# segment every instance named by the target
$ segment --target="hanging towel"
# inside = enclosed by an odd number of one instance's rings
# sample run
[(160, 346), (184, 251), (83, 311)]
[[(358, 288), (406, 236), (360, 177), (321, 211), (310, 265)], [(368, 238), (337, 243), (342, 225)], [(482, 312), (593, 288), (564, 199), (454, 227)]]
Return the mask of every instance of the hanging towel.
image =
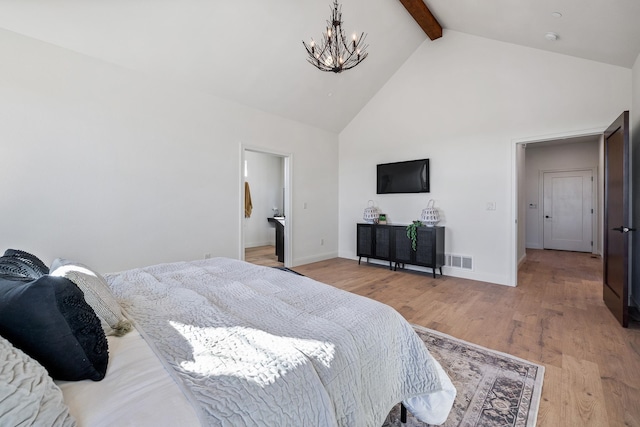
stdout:
[(252, 210), (252, 204), (250, 190), (249, 183), (245, 181), (245, 218), (249, 218), (251, 216)]

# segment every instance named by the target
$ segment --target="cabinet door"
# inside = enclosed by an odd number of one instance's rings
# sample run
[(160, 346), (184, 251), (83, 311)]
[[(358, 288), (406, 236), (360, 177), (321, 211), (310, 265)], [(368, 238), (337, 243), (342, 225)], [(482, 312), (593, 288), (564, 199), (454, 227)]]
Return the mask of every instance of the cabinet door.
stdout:
[(425, 227), (418, 229), (418, 233), (416, 249), (416, 258), (415, 260), (416, 264), (426, 266), (434, 266), (435, 262), (434, 256), (435, 240), (436, 235), (435, 233), (435, 229), (431, 227)]
[(381, 259), (389, 259), (390, 255), (391, 231), (391, 227), (381, 226), (374, 227), (375, 233), (375, 237), (374, 244), (375, 242), (374, 257)]
[(407, 237), (405, 228), (396, 228), (394, 231), (394, 240), (395, 244), (394, 261), (401, 263), (413, 263), (414, 252), (411, 246), (411, 240)]
[(373, 249), (373, 228), (371, 225), (361, 224), (357, 224), (357, 256), (372, 257), (374, 254)]

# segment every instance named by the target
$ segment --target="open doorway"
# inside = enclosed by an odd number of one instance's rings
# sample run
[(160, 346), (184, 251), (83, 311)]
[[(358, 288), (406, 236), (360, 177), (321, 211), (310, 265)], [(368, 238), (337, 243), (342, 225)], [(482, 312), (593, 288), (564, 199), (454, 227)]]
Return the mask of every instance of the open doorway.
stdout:
[(241, 168), (242, 173), (241, 180), (241, 224), (240, 243), (242, 259), (256, 264), (279, 267), (290, 266), (291, 246), (290, 183), (290, 155), (261, 149), (243, 147), (241, 159), (242, 163)]
[(553, 137), (533, 138), (523, 141), (514, 141), (514, 209), (515, 215), (514, 242), (514, 257), (512, 261), (512, 284), (517, 285), (518, 268), (526, 258), (527, 249), (549, 249), (590, 253), (594, 256), (602, 255), (603, 185), (603, 131), (596, 130)]

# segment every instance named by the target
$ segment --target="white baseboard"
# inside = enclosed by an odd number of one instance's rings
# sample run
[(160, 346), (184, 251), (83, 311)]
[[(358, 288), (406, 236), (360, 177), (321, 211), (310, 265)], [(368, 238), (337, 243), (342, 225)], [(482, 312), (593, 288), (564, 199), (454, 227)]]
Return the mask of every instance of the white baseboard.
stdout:
[(525, 262), (527, 257), (525, 252), (525, 254), (523, 254), (523, 256), (519, 259), (517, 268), (519, 269), (524, 262)]
[(296, 258), (292, 260), (292, 267), (308, 264), (338, 257), (338, 252), (328, 252), (324, 253), (306, 257)]
[[(442, 269), (444, 276), (448, 276), (479, 281), (507, 286), (512, 286), (509, 282), (508, 277), (501, 276), (468, 271), (460, 269), (443, 266)], [(432, 273), (432, 269), (430, 268), (405, 264), (405, 270), (409, 270), (427, 273)], [(374, 259), (370, 259), (369, 263), (388, 267), (389, 263), (388, 261)], [(358, 256), (340, 256), (342, 258), (358, 260)], [(439, 270), (438, 268), (436, 277), (439, 277)], [(364, 256), (362, 262), (366, 262), (366, 258)]]
[(274, 241), (265, 241), (261, 242), (253, 242), (245, 243), (244, 247), (247, 248), (251, 248), (265, 246), (275, 246), (274, 243)]

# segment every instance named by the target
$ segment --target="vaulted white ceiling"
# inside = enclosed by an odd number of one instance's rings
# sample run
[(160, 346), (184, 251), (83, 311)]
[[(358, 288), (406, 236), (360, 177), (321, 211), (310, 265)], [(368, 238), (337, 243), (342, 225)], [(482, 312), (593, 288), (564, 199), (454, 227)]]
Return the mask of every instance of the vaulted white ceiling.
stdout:
[[(307, 63), (302, 41), (320, 37), (331, 10), (332, 0), (246, 0), (242, 2), (203, 0), (9, 0), (0, 2), (0, 27), (33, 38), (151, 76), (335, 132), (341, 131), (422, 42), (431, 42), (398, 0), (341, 0), (345, 27), (348, 31), (368, 33), (369, 57), (354, 69), (338, 74), (321, 72)], [(520, 0), (425, 0), (428, 6), (445, 30), (451, 30), (631, 68), (640, 50), (640, 0)], [(547, 41), (544, 36), (549, 30), (559, 35), (557, 42)], [(552, 12), (561, 12), (562, 18), (553, 17)]]

